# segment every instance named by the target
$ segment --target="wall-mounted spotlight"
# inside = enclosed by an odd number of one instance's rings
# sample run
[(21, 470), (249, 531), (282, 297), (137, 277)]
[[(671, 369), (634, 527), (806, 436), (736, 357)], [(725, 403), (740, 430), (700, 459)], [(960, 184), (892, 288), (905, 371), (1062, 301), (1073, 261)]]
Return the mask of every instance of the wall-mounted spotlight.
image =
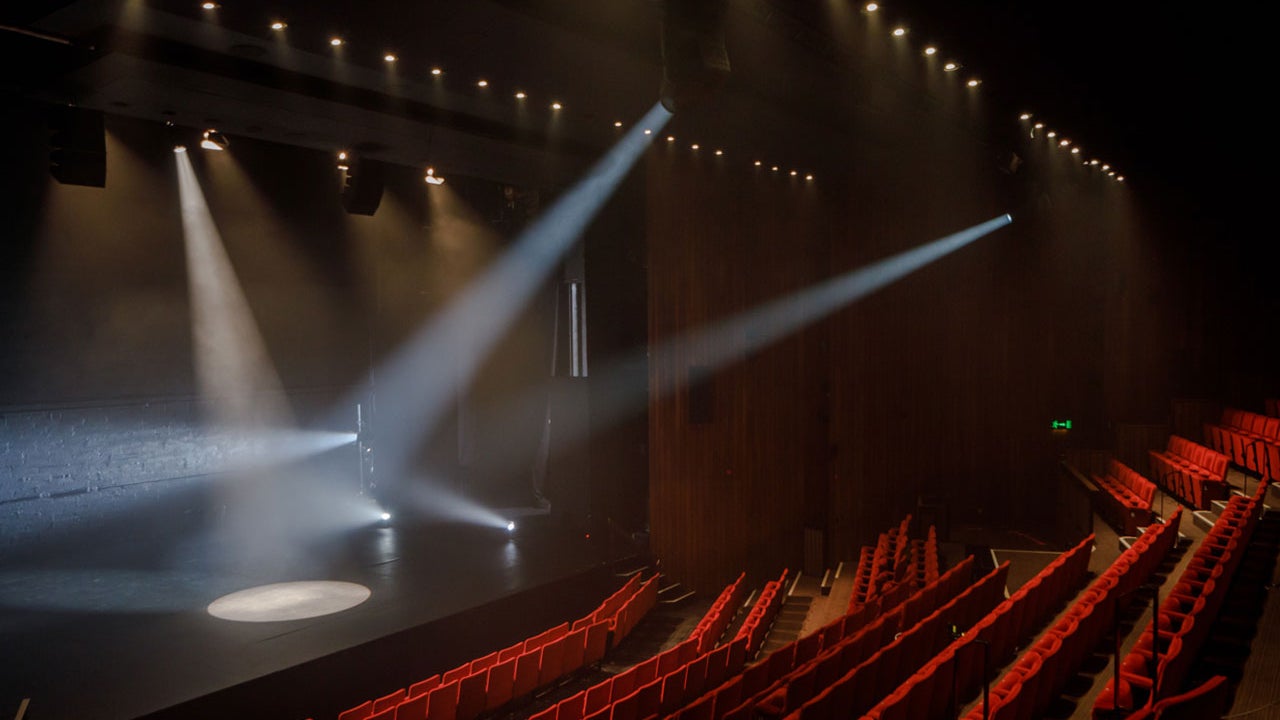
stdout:
[(427, 167), (424, 178), (425, 182), (431, 185), (440, 185), (444, 184), (445, 180), (442, 176), (437, 175), (433, 167)]
[(208, 129), (202, 134), (201, 148), (206, 150), (219, 151), (226, 150), (230, 144), (229, 140), (221, 133), (215, 129)]

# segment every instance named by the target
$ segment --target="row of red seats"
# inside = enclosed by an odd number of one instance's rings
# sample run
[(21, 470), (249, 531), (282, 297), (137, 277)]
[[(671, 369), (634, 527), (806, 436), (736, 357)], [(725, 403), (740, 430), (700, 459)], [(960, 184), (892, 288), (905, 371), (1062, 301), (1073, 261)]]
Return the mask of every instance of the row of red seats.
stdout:
[[(707, 685), (712, 690), (672, 717), (684, 720), (720, 720), (726, 717), (732, 718), (765, 706), (775, 692), (786, 693), (799, 668), (815, 669), (809, 665), (821, 653), (847, 642), (856, 645), (852, 651), (866, 657), (890, 641), (903, 626), (901, 609), (882, 613), (877, 602), (861, 608), (853, 614), (840, 617), (817, 631), (790, 643), (771, 654), (767, 659), (717, 687)], [(918, 592), (904, 606), (927, 609), (926, 614), (961, 592), (971, 582), (973, 561), (970, 557), (943, 576), (933, 585)], [(837, 665), (821, 666), (831, 672), (828, 682), (836, 680)], [(804, 695), (805, 699), (813, 694), (811, 688)], [(815, 676), (811, 673), (808, 677), (811, 681)]]
[(655, 607), (657, 602), (660, 577), (656, 574), (641, 586), (640, 590), (626, 600), (614, 615), (611, 627), (611, 646), (615, 646), (628, 636), (638, 623)]
[[(1178, 692), (1221, 607), (1261, 512), (1266, 483), (1260, 483), (1258, 494), (1252, 497), (1234, 496), (1179, 578), (1173, 590), (1160, 605), (1156, 621), (1148, 625), (1122, 663), (1119, 698), (1122, 706), (1131, 708), (1158, 700), (1160, 694)], [(1095, 716), (1111, 710), (1115, 701), (1112, 681), (1094, 704)], [(1152, 667), (1158, 653), (1158, 667)]]
[(1227, 493), (1225, 478), (1229, 459), (1224, 455), (1212, 449), (1175, 435), (1171, 436), (1164, 451), (1149, 450), (1152, 471), (1161, 487), (1173, 493), (1196, 509), (1207, 509), (1212, 501), (1225, 498)]
[(680, 707), (703, 695), (706, 689), (722, 684), (726, 678), (740, 674), (746, 659), (746, 642), (742, 638), (705, 653), (698, 654), (698, 641), (691, 638), (677, 646), (572, 696), (532, 716), (530, 720), (641, 720), (645, 718), (671, 715)]
[(1269, 480), (1274, 470), (1280, 470), (1280, 418), (1267, 416), (1230, 408), (1224, 410), (1220, 424), (1204, 424), (1206, 441), (1215, 450), (1228, 456), (1235, 463)]
[[(964, 591), (971, 584), (973, 558), (969, 557), (935, 582), (912, 595), (906, 602), (867, 620), (852, 614), (776, 651), (766, 661), (770, 668), (768, 685), (760, 692), (757, 683), (746, 681), (741, 703), (725, 714), (730, 716), (754, 713), (758, 716), (781, 717), (814, 696), (816, 683), (828, 684), (837, 680), (844, 662), (860, 662), (891, 642), (904, 631), (910, 630), (926, 617)], [(831, 649), (843, 645), (849, 646), (841, 651), (840, 662), (812, 662), (821, 654), (830, 654)], [(870, 615), (874, 604), (859, 609), (858, 614)], [(912, 608), (914, 620), (907, 621), (907, 608)]]
[[(1011, 596), (999, 604), (962, 637), (956, 639), (867, 714), (871, 718), (923, 720), (942, 717), (959, 699), (973, 694), (984, 680), (982, 673), (1010, 661), (1017, 648), (1027, 641), (1080, 585), (1086, 574), (1095, 537), (1091, 536), (1059, 556)], [(988, 653), (985, 666), (974, 653), (974, 644), (985, 644), (984, 652)]]
[(1178, 507), (1166, 525), (1153, 525), (1082, 593), (1071, 606), (1005, 673), (990, 691), (990, 709), (978, 705), (966, 716), (966, 720), (1040, 717), (1079, 669), (1092, 651), (1113, 628), (1117, 605), (1130, 599), (1128, 593), (1146, 580), (1177, 541), (1181, 513)]
[[(928, 616), (908, 631), (899, 634), (890, 642), (868, 658), (857, 663), (857, 653), (837, 651), (825, 653), (815, 662), (818, 666), (816, 682), (813, 687), (818, 693), (785, 716), (791, 720), (807, 720), (859, 716), (872, 708), (892, 689), (900, 685), (950, 642), (952, 628), (969, 628), (986, 614), (1003, 598), (1009, 563), (1004, 563)], [(832, 683), (823, 682), (822, 664), (838, 663), (841, 673)]]
[(910, 541), (908, 533), (912, 516), (908, 513), (897, 527), (878, 535), (875, 547), (865, 546), (861, 548), (858, 566), (855, 572), (854, 587), (849, 606), (849, 612), (853, 612), (857, 607), (871, 602), (881, 595), (907, 579), (910, 568)]
[(912, 541), (913, 553), (912, 569), (913, 583), (916, 587), (923, 587), (933, 582), (939, 577), (940, 568), (936, 528), (931, 525), (928, 530), (924, 541)]
[[(652, 607), (649, 598), (656, 602), (656, 577), (644, 585), (638, 572), (594, 611), (571, 625), (564, 623), (508, 647), (463, 664), (441, 675), (434, 675), (376, 699), (364, 702), (341, 713), (338, 720), (472, 720), (483, 712), (493, 710), (555, 682), (564, 676), (602, 660), (620, 623), (634, 625), (634, 611), (622, 617), (623, 611), (639, 597), (645, 597), (640, 606)], [(605, 609), (612, 609), (612, 613), (601, 613)]]
[(785, 599), (786, 583), (788, 572), (785, 568), (779, 578), (768, 582), (737, 632), (736, 638), (747, 638), (747, 657), (753, 657), (763, 645), (765, 637)]
[(1092, 479), (1101, 490), (1099, 508), (1101, 515), (1126, 535), (1136, 535), (1138, 527), (1151, 523), (1155, 484), (1127, 466), (1113, 458), (1108, 461), (1105, 474), (1093, 474)]
[(723, 590), (692, 632), (691, 637), (699, 641), (699, 655), (708, 652), (718, 644), (726, 629), (736, 615), (738, 609), (742, 602), (745, 591), (745, 571), (732, 583)]
[(1202, 720), (1206, 718), (1221, 718), (1230, 707), (1230, 687), (1225, 676), (1218, 675), (1211, 678), (1195, 688), (1184, 693), (1166, 698), (1153, 705), (1146, 706), (1129, 716), (1128, 720)]

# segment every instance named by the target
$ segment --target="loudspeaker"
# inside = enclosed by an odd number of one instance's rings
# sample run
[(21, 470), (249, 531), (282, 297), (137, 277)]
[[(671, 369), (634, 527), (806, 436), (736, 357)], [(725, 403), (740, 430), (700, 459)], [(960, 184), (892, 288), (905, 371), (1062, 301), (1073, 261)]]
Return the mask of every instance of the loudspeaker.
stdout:
[(67, 106), (56, 106), (50, 109), (49, 117), (50, 141), (50, 174), (61, 184), (97, 187), (105, 187), (106, 169), (105, 132), (103, 114), (99, 111)]
[(729, 56), (726, 47), (724, 26), (727, 9), (727, 0), (665, 0), (662, 30), (662, 52), (664, 68), (661, 102), (666, 109), (674, 113), (708, 97), (725, 82), (731, 70)]
[(384, 188), (385, 166), (380, 161), (353, 157), (349, 158), (342, 191), (342, 204), (347, 213), (370, 216), (374, 215), (379, 206)]

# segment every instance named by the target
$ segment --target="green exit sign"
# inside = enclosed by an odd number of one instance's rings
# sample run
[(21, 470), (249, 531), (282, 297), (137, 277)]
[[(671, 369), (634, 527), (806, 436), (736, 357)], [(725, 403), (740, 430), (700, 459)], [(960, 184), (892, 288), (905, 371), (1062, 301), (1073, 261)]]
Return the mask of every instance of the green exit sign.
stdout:
[(1073, 426), (1072, 420), (1066, 419), (1068, 420), (1051, 420), (1051, 430), (1071, 430)]

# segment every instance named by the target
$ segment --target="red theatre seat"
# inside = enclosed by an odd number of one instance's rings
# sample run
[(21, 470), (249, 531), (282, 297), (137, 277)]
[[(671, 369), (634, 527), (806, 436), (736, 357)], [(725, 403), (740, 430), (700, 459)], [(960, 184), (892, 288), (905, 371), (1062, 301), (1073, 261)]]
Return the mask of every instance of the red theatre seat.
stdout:
[(486, 689), (486, 710), (493, 710), (511, 701), (514, 697), (514, 681), (517, 658), (513, 658), (498, 663), (488, 670)]
[(357, 706), (351, 708), (343, 712), (338, 716), (338, 720), (365, 720), (373, 714), (374, 705), (373, 701), (367, 701)]

